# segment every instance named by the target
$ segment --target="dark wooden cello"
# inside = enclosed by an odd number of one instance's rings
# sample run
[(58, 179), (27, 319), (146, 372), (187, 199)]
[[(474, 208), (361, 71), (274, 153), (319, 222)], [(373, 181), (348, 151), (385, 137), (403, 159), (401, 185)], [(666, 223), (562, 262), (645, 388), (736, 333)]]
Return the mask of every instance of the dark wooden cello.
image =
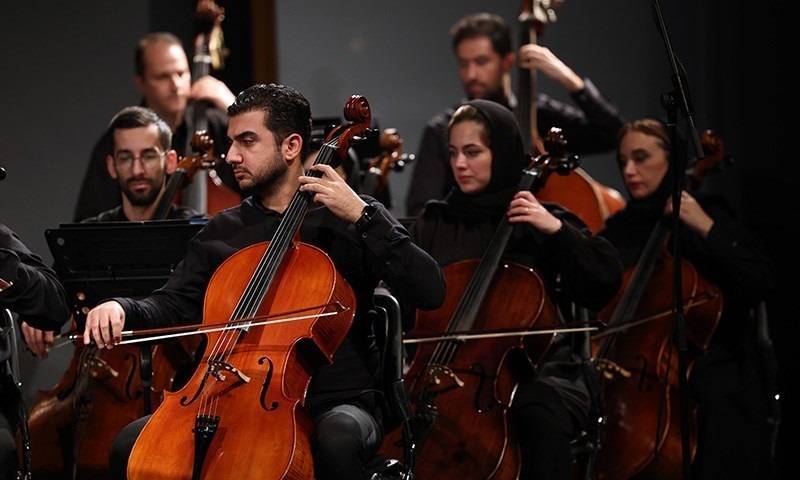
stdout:
[[(559, 323), (557, 311), (547, 295), (541, 278), (530, 268), (517, 263), (501, 261), (514, 226), (503, 220), (496, 230), (482, 258), (458, 261), (443, 268), (447, 284), (445, 303), (437, 310), (419, 312), (410, 336), (424, 337), (427, 332), (438, 332), (436, 341), (421, 343), (414, 355), (405, 378), (413, 411), (414, 433), (418, 449), (415, 474), (420, 478), (515, 479), (519, 472), (519, 455), (514, 432), (506, 417), (518, 378), (512, 370), (510, 358), (523, 351), (532, 364), (538, 364), (551, 345), (555, 333), (526, 336), (534, 328), (551, 329)], [(539, 156), (524, 171), (518, 189), (536, 191), (553, 171), (560, 171), (564, 164), (554, 143), (550, 148), (552, 155)], [(388, 457), (399, 458), (400, 432), (394, 431), (386, 436), (382, 450)], [(466, 341), (455, 337), (460, 333), (479, 333), (501, 330), (508, 334)]]
[[(108, 450), (114, 437), (125, 425), (153, 411), (161, 401), (165, 391), (178, 389), (194, 369), (197, 356), (201, 349), (202, 338), (196, 336), (169, 340), (156, 344), (122, 345), (112, 350), (99, 350), (94, 346), (86, 346), (81, 342), (60, 342), (56, 345), (74, 345), (74, 352), (66, 371), (57, 385), (49, 391), (39, 393), (29, 413), (29, 433), (31, 449), (31, 471), (37, 478), (78, 479), (103, 479), (107, 477)], [(209, 167), (214, 162), (207, 154), (184, 157), (172, 174), (155, 210), (152, 220), (162, 220), (166, 218), (175, 193), (192, 178), (197, 169)], [(196, 135), (196, 150), (210, 151), (210, 140), (207, 135)], [(75, 309), (77, 313), (84, 314), (85, 303)], [(58, 340), (69, 340), (67, 334)]]
[[(580, 168), (576, 168), (567, 175), (560, 175), (550, 180), (536, 195), (540, 200), (556, 202), (577, 214), (595, 234), (601, 229), (606, 218), (625, 206), (625, 200), (619, 192), (594, 180), (587, 172)], [(519, 102), (515, 113), (522, 132), (527, 151), (534, 154), (543, 153), (542, 139), (538, 133), (536, 107), (536, 75), (528, 69), (519, 68), (517, 95)], [(543, 31), (544, 25), (556, 19), (554, 9), (563, 4), (565, 0), (544, 1), (540, 0), (523, 0), (518, 20), (520, 27), (520, 45), (535, 43)]]
[[(271, 240), (246, 247), (225, 260), (214, 273), (206, 289), (202, 325), (230, 322), (232, 328), (206, 333), (209, 346), (199, 368), (181, 391), (168, 395), (143, 429), (132, 451), (128, 467), (129, 479), (180, 478), (303, 479), (314, 478), (309, 439), (314, 424), (302, 406), (311, 375), (321, 365), (329, 362), (348, 331), (354, 315), (355, 295), (326, 254), (312, 246), (296, 241), (297, 233), (312, 199), (310, 194), (296, 190)], [(370, 119), (369, 108), (364, 97), (352, 96), (343, 115), (352, 123), (334, 128), (315, 163), (328, 163), (347, 152), (351, 138), (367, 129)], [(275, 315), (305, 309), (303, 318), (275, 319)], [(272, 316), (270, 322), (255, 322), (256, 317)]]
[(414, 154), (403, 153), (403, 141), (395, 128), (387, 128), (380, 134), (379, 144), (382, 150), (381, 154), (371, 159), (364, 174), (362, 182), (362, 193), (378, 198), (386, 194), (388, 183), (388, 176), (391, 171), (402, 171), (406, 165), (414, 160)]
[[(606, 330), (592, 337), (593, 358), (602, 375), (602, 393), (606, 420), (602, 430), (602, 448), (597, 458), (596, 473), (598, 479), (658, 478), (680, 478), (683, 474), (683, 433), (680, 414), (679, 389), (680, 385), (678, 357), (674, 340), (674, 262), (666, 247), (669, 230), (663, 220), (657, 222), (636, 265), (625, 273), (623, 287), (618, 294), (597, 316), (609, 326)], [(692, 347), (695, 356), (706, 349), (721, 316), (723, 300), (719, 289), (700, 275), (689, 261), (681, 260), (682, 312), (685, 318), (687, 343)], [(708, 155), (690, 169), (689, 188), (698, 188), (706, 171), (724, 158), (723, 149), (715, 136), (709, 130), (702, 136)], [(689, 445), (687, 449), (693, 459), (696, 449), (696, 406), (690, 403)]]
[(50, 479), (107, 479), (108, 450), (114, 437), (125, 425), (151, 412), (151, 407), (160, 403), (163, 392), (172, 388), (176, 375), (183, 367), (194, 363), (194, 352), (185, 350), (182, 344), (174, 341), (151, 347), (150, 355), (155, 359), (150, 377), (142, 380), (139, 347), (120, 348), (117, 352), (99, 351), (96, 347), (77, 345), (67, 370), (57, 385), (51, 390), (38, 393), (37, 398), (29, 413), (29, 427), (32, 473), (35, 478)]

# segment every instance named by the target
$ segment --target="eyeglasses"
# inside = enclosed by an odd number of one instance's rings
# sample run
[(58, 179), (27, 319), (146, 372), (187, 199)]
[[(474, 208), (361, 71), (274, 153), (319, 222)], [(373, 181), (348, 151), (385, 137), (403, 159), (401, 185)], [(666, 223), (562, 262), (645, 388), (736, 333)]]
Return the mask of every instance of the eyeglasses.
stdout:
[(151, 149), (142, 152), (137, 156), (128, 151), (122, 151), (117, 153), (114, 158), (115, 162), (118, 167), (128, 169), (132, 167), (134, 161), (138, 158), (144, 167), (149, 168), (155, 166), (158, 162), (167, 152), (159, 152), (155, 149)]

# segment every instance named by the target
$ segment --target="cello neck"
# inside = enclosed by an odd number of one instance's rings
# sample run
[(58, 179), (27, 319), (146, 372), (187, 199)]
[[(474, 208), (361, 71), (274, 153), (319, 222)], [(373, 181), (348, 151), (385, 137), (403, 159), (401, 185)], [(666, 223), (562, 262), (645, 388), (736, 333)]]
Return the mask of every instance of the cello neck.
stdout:
[(186, 178), (186, 171), (182, 168), (177, 168), (169, 177), (166, 186), (153, 216), (152, 220), (162, 220), (166, 219), (176, 194), (183, 185)]
[[(313, 193), (303, 192), (297, 188), (278, 226), (277, 230), (265, 251), (233, 313), (233, 319), (249, 318), (256, 315), (260, 304), (273, 280), (277, 275), (283, 259), (298, 231), (305, 215), (313, 200)], [(362, 134), (369, 127), (371, 120), (371, 113), (368, 101), (362, 96), (352, 95), (344, 109), (344, 116), (349, 123), (338, 126), (329, 133), (316, 158), (315, 164), (323, 164), (335, 167), (348, 150), (353, 137)], [(321, 173), (317, 171), (309, 171), (308, 176), (321, 177)], [(259, 299), (256, 303), (253, 299)]]

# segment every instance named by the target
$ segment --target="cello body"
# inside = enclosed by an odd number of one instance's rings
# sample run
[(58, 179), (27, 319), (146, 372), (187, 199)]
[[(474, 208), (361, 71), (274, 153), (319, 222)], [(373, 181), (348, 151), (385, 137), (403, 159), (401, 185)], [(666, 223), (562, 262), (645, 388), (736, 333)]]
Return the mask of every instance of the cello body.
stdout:
[(152, 347), (152, 377), (150, 386), (144, 385), (141, 376), (140, 347), (124, 345), (111, 350), (102, 350), (76, 342), (73, 356), (65, 373), (53, 390), (39, 392), (36, 401), (29, 411), (29, 431), (31, 450), (31, 469), (34, 477), (44, 479), (107, 479), (109, 448), (114, 437), (125, 425), (151, 412), (161, 401), (165, 392), (178, 387), (181, 381), (179, 377), (194, 369), (195, 353), (201, 339), (181, 339)]
[[(422, 445), (417, 455), (416, 475), (423, 478), (516, 479), (519, 469), (519, 453), (516, 445), (514, 427), (507, 422), (506, 414), (513, 398), (517, 380), (510, 357), (525, 350), (534, 365), (547, 352), (554, 334), (523, 337), (512, 335), (497, 339), (468, 341), (461, 344), (451, 341), (432, 342), (420, 344), (405, 376), (410, 401), (414, 410), (415, 424), (420, 427), (419, 419), (433, 417), (432, 426), (417, 428), (417, 442)], [(496, 329), (524, 330), (533, 326), (546, 327), (555, 325), (558, 321), (557, 312), (546, 296), (541, 279), (530, 269), (514, 263), (501, 266), (492, 280), (490, 288), (476, 315), (473, 331)], [(447, 321), (463, 296), (478, 264), (478, 260), (463, 260), (443, 268), (448, 287), (446, 299), (440, 310), (419, 311), (415, 326), (410, 333), (447, 332)], [(387, 433), (382, 451), (391, 456), (399, 455), (402, 439), (399, 431)]]
[[(602, 447), (597, 458), (596, 471), (597, 479), (660, 478), (682, 478), (682, 447), (677, 346), (673, 343), (674, 319), (672, 310), (673, 270), (670, 255), (662, 254), (648, 280), (630, 326), (605, 337), (592, 337), (592, 352), (602, 365), (613, 365), (611, 373), (602, 379), (602, 394), (606, 420), (602, 430)], [(682, 260), (682, 281), (687, 342), (695, 356), (705, 350), (718, 323), (722, 309), (722, 297), (717, 287), (704, 279), (688, 261)], [(696, 406), (690, 401), (690, 450), (693, 459), (696, 450)], [(619, 293), (597, 316), (607, 323), (621, 299)], [(632, 277), (629, 270), (625, 276), (621, 294)], [(687, 376), (691, 375), (691, 368), (687, 368)], [(627, 377), (621, 371), (629, 373)]]
[[(310, 450), (310, 436), (314, 423), (302, 406), (311, 375), (320, 366), (330, 362), (334, 352), (348, 331), (355, 310), (351, 308), (319, 322), (316, 318), (252, 327), (244, 331), (237, 330), (207, 334), (209, 348), (198, 369), (183, 389), (168, 394), (146, 425), (134, 446), (128, 466), (128, 479), (236, 478), (241, 479), (313, 479), (313, 463)], [(281, 267), (284, 271), (316, 272), (315, 275), (281, 275), (278, 282), (272, 285), (258, 310), (259, 315), (289, 311), (300, 305), (326, 305), (338, 301), (345, 305), (355, 306), (354, 292), (341, 277), (328, 257), (315, 247), (299, 243), (288, 251)], [(208, 286), (204, 306), (204, 322), (216, 323), (231, 318), (237, 302), (269, 243), (261, 243), (245, 248), (229, 258), (217, 269)], [(211, 429), (210, 423), (217, 423), (203, 451), (196, 446), (204, 430)], [(318, 307), (319, 314), (326, 308)]]
[(584, 221), (593, 233), (599, 232), (603, 227), (606, 219), (624, 207), (626, 203), (625, 199), (617, 190), (599, 183), (582, 169), (577, 168), (567, 174), (553, 176), (548, 182), (537, 194), (537, 199), (558, 203), (575, 213)]

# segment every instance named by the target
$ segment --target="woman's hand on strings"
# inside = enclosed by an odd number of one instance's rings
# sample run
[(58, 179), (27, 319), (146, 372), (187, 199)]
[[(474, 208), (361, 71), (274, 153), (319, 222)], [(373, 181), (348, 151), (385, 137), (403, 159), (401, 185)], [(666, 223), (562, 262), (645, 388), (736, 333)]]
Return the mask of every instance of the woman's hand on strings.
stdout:
[[(704, 238), (706, 238), (715, 221), (709, 216), (692, 195), (682, 190), (679, 216), (681, 221), (685, 223), (690, 228)], [(671, 216), (673, 209), (671, 195), (665, 206), (665, 213)]]
[(115, 301), (109, 301), (100, 304), (88, 312), (83, 336), (84, 344), (88, 345), (94, 342), (98, 348), (106, 348), (110, 349), (121, 341), (122, 337), (122, 332), (125, 322), (125, 313), (121, 305)]
[(509, 222), (514, 223), (526, 222), (538, 230), (546, 234), (552, 234), (556, 232), (561, 228), (562, 222), (548, 211), (535, 197), (530, 191), (521, 191), (516, 193), (510, 204), (507, 214)]

